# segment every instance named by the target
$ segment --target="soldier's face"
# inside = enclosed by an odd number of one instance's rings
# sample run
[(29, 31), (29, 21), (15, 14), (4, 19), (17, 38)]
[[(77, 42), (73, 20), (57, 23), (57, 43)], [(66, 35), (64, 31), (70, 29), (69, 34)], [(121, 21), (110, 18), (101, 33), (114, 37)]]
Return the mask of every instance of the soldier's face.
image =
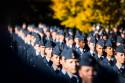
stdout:
[(46, 32), (46, 35), (49, 36), (50, 36), (50, 32)]
[(113, 48), (111, 47), (106, 47), (105, 53), (106, 51), (107, 55), (108, 56), (112, 56), (113, 54)]
[(11, 34), (12, 32), (12, 27), (8, 27), (8, 30)]
[(123, 38), (125, 38), (125, 34), (122, 33), (121, 36)]
[(76, 59), (67, 59), (66, 61), (65, 59), (65, 64), (67, 68), (67, 72), (69, 72), (73, 74), (75, 74), (77, 72), (77, 68), (79, 64), (78, 65), (78, 60)]
[(28, 34), (27, 36), (27, 40), (30, 41), (31, 39), (31, 35)]
[(26, 28), (26, 24), (24, 23), (22, 26), (23, 30), (24, 29)]
[(55, 38), (56, 36), (56, 32), (52, 32), (52, 37)]
[(107, 36), (103, 36), (103, 39), (106, 40), (107, 40)]
[(42, 33), (39, 34), (41, 35), (39, 36), (44, 37), (44, 34)]
[(64, 64), (65, 60), (64, 56), (62, 56), (60, 60), (60, 64), (65, 68), (65, 62)]
[(53, 54), (52, 58), (53, 64), (55, 64), (57, 66), (61, 65), (60, 64), (60, 57), (57, 55)]
[(64, 40), (64, 36), (62, 35), (59, 36), (60, 40), (64, 41), (62, 40)]
[(69, 45), (72, 45), (73, 44), (73, 40), (71, 39), (68, 41)]
[(59, 35), (56, 35), (56, 39), (59, 40)]
[(46, 55), (50, 58), (51, 58), (52, 52), (52, 48), (46, 48), (45, 53), (46, 51)]
[(79, 43), (79, 39), (77, 38), (74, 39), (75, 43), (79, 44), (77, 43)]
[(40, 50), (43, 54), (45, 50), (45, 46), (40, 45), (42, 46), (40, 46)]
[(113, 28), (114, 32), (117, 32), (117, 28)]
[(80, 41), (79, 44), (80, 47), (83, 48), (84, 48), (85, 44), (85, 41)]
[(121, 43), (117, 42), (116, 45), (117, 46), (121, 45)]
[(117, 61), (118, 62), (122, 64), (125, 62), (125, 54), (123, 53), (117, 52), (115, 56), (115, 57)]
[(94, 67), (88, 66), (82, 66), (79, 71), (80, 78), (83, 80), (90, 81), (92, 81), (94, 73), (93, 68)]
[(95, 48), (95, 44), (90, 42), (88, 45), (89, 45), (90, 50), (93, 50), (94, 52)]
[(97, 53), (101, 55), (103, 54), (103, 47), (97, 44), (96, 47)]
[(34, 47), (36, 51), (40, 52), (39, 45), (37, 43)]

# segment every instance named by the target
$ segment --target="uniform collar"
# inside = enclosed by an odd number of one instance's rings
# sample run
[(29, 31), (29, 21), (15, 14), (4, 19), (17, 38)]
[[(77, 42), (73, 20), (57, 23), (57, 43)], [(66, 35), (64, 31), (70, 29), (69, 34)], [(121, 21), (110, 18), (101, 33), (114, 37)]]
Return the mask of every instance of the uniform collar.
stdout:
[(72, 48), (72, 45), (67, 44), (68, 47), (71, 48)]
[(54, 70), (55, 71), (60, 69), (56, 66), (56, 65), (52, 64), (52, 66)]
[(111, 57), (106, 57), (108, 61), (113, 60), (113, 58)]
[(30, 43), (32, 42), (27, 42), (28, 45), (32, 44)]
[(98, 58), (104, 57), (102, 55), (98, 55)]
[(44, 57), (44, 54), (41, 53), (41, 56)]
[(83, 49), (81, 48), (79, 48), (82, 53), (83, 51)]
[(80, 45), (76, 44), (76, 47), (79, 48), (79, 46)]
[(91, 49), (90, 52), (91, 54), (95, 54)]
[(47, 62), (51, 61), (50, 60), (50, 59), (46, 57)]
[(116, 63), (116, 65), (118, 69), (122, 68), (122, 64)]
[(63, 41), (59, 40), (60, 43), (63, 43)]
[(40, 53), (36, 51), (36, 55), (39, 55)]
[(61, 72), (65, 75), (66, 73), (65, 69), (62, 68)]
[(74, 75), (68, 72), (67, 73), (70, 78), (74, 77), (72, 76)]

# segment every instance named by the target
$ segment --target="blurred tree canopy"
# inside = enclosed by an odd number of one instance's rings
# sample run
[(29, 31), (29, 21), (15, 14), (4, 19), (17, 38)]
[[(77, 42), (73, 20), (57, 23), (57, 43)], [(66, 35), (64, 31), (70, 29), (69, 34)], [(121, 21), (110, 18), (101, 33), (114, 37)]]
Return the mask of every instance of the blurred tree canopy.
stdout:
[(79, 29), (84, 32), (88, 32), (91, 31), (92, 24), (96, 24), (100, 23), (104, 28), (108, 26), (109, 27), (111, 28), (116, 27), (120, 24), (121, 24), (123, 19), (124, 19), (125, 13), (125, 0), (52, 0), (52, 5), (51, 3), (50, 7), (53, 11), (53, 15), (52, 15), (54, 19), (57, 19), (62, 22), (59, 24), (66, 26), (64, 27), (74, 28), (74, 27)]

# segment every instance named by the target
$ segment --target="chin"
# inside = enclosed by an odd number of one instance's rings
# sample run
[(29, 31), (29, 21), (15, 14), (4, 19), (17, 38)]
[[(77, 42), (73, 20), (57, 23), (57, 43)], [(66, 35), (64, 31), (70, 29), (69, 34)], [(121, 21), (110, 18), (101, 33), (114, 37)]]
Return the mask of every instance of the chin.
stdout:
[(93, 78), (92, 77), (88, 77), (88, 79), (92, 81)]
[(56, 66), (59, 66), (61, 64), (56, 64)]
[(73, 74), (76, 74), (76, 71), (72, 71)]
[(124, 64), (124, 60), (123, 62), (120, 63), (123, 64)]

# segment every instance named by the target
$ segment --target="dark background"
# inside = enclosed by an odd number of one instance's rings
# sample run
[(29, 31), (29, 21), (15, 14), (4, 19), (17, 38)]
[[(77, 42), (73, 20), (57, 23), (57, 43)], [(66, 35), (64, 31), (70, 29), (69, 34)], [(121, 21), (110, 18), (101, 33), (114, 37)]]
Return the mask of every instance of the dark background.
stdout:
[[(1, 81), (6, 82), (25, 82), (34, 83), (39, 82), (43, 83), (52, 82), (52, 80), (51, 78), (49, 79), (46, 77), (50, 75), (45, 75), (41, 73), (40, 73), (33, 69), (21, 62), (21, 61), (17, 55), (16, 52), (12, 51), (13, 50), (9, 47), (11, 38), (10, 40), (9, 34), (7, 30), (7, 27), (10, 23), (10, 25), (21, 24), (23, 22), (30, 23), (34, 23), (40, 21), (49, 25), (55, 24), (57, 21), (52, 20), (50, 15), (52, 14), (50, 9), (48, 7), (51, 2), (49, 1), (51, 0), (8, 0), (2, 0), (0, 3), (0, 48), (1, 46), (0, 52), (1, 60), (0, 60), (2, 64), (0, 68), (1, 70)], [(36, 10), (33, 9), (35, 8)]]

